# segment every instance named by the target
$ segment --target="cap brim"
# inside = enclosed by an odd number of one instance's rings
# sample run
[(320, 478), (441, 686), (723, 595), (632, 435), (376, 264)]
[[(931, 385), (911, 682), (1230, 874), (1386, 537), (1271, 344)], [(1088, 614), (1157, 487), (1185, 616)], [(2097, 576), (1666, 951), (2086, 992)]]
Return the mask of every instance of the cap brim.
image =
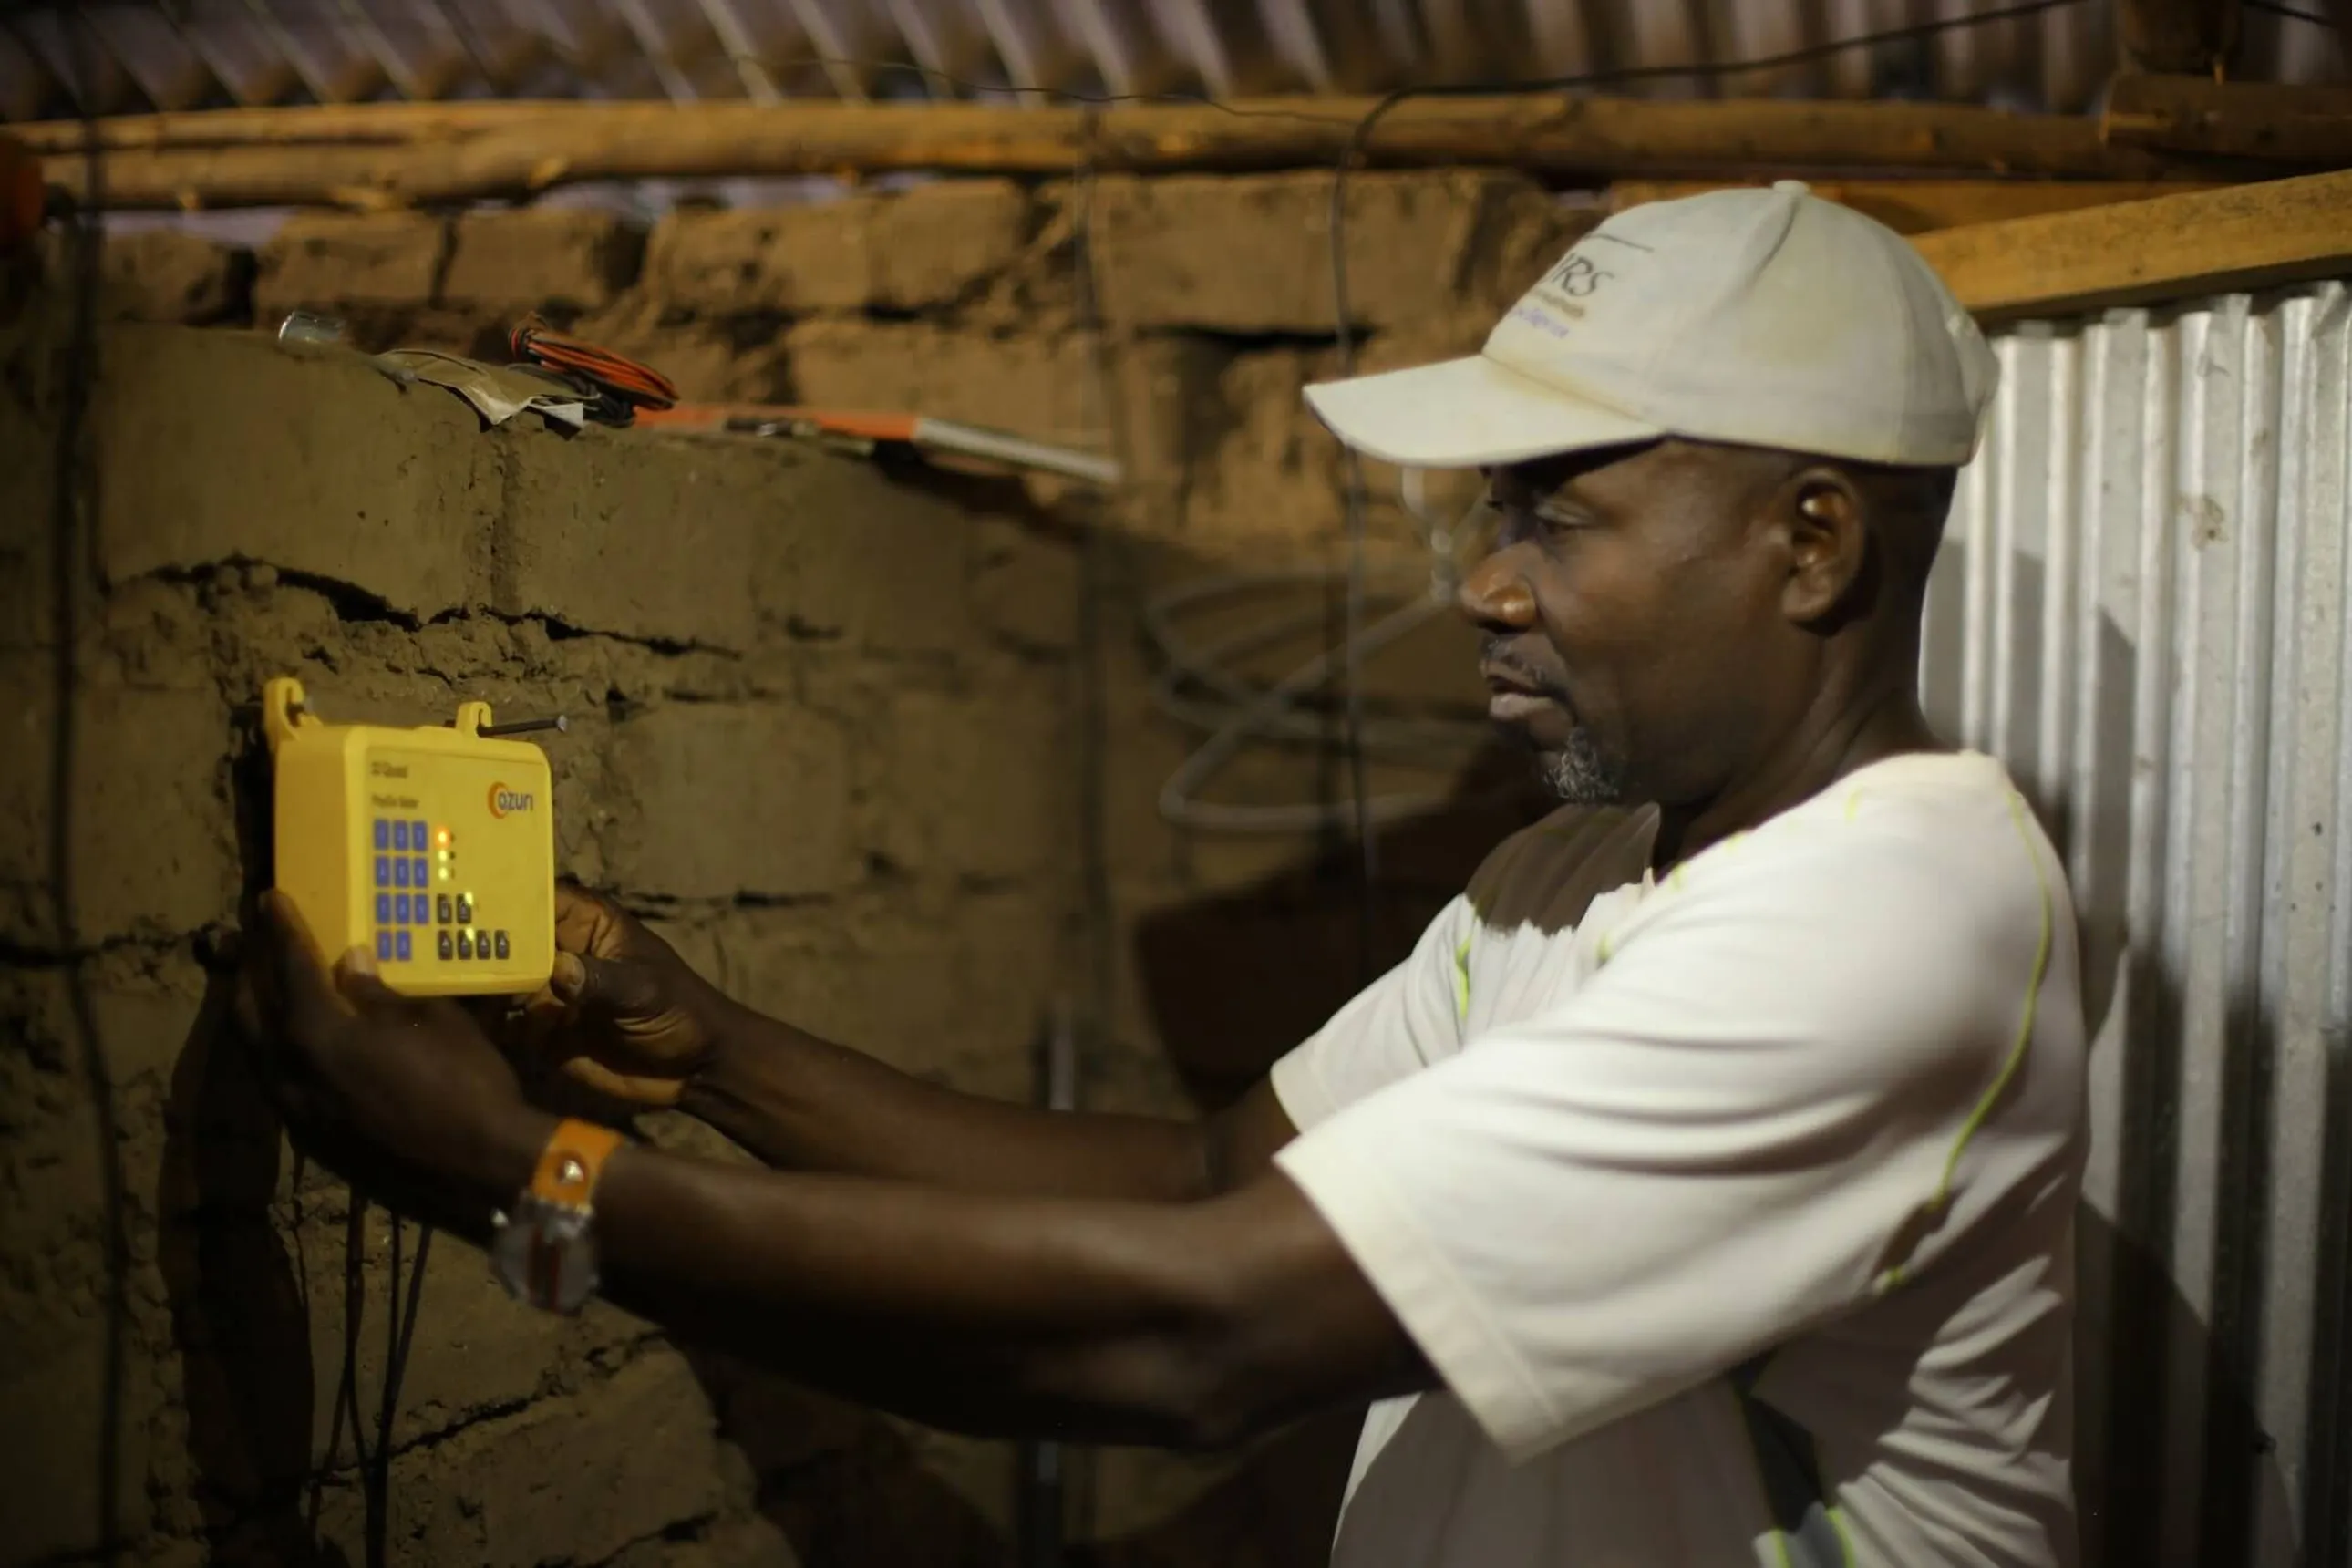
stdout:
[(1315, 413), (1346, 445), (1368, 456), (1409, 468), (1453, 468), (1518, 462), (1558, 454), (1656, 438), (1664, 430), (1535, 381), (1479, 354), (1465, 358), (1306, 387), (1305, 397)]

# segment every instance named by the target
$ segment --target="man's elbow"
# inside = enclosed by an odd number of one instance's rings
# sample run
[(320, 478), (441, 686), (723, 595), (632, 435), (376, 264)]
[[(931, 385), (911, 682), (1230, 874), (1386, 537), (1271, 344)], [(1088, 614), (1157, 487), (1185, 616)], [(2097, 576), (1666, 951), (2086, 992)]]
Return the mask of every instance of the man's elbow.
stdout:
[(1426, 1384), (1426, 1364), (1382, 1306), (1360, 1313), (1335, 1301), (1312, 1275), (1285, 1268), (1228, 1268), (1193, 1283), (1179, 1328), (1159, 1337), (1151, 1357), (1162, 1443), (1183, 1451), (1212, 1452), (1234, 1448), (1324, 1407), (1360, 1403)]
[(1227, 1450), (1323, 1406), (1363, 1401), (1427, 1384), (1428, 1367), (1396, 1320), (1322, 1222), (1289, 1188), (1271, 1182), (1190, 1210), (1178, 1233), (1143, 1253), (1148, 1278), (1136, 1293), (1151, 1310), (1092, 1370), (1108, 1405), (1135, 1414), (1150, 1432), (1143, 1441), (1187, 1451)]
[(1243, 1446), (1284, 1424), (1290, 1369), (1268, 1360), (1262, 1347), (1266, 1338), (1236, 1315), (1188, 1327), (1156, 1347), (1152, 1420), (1158, 1446), (1181, 1452), (1205, 1454), (1227, 1451)]
[(1234, 1449), (1281, 1423), (1280, 1396), (1293, 1371), (1269, 1352), (1280, 1336), (1269, 1334), (1260, 1310), (1223, 1280), (1195, 1278), (1165, 1282), (1153, 1321), (1078, 1348), (1040, 1354), (1029, 1377), (1032, 1408), (1070, 1437), (1203, 1453)]

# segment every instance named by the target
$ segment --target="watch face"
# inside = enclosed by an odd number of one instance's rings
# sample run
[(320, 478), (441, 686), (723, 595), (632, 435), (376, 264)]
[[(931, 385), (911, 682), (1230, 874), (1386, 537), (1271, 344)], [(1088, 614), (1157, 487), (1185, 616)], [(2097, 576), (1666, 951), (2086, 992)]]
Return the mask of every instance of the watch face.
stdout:
[(588, 1210), (552, 1203), (527, 1194), (517, 1203), (514, 1216), (496, 1215), (488, 1251), (494, 1272), (509, 1293), (536, 1306), (567, 1314), (577, 1311), (594, 1293), (598, 1279)]

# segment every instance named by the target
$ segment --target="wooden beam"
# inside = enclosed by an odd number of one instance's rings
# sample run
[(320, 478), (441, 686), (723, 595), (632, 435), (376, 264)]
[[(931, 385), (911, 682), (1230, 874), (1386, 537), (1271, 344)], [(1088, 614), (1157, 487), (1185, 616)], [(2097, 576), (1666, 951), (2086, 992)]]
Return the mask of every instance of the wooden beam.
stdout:
[[(1810, 182), (1812, 194), (1861, 211), (1905, 235), (2213, 189), (2210, 184), (2183, 181), (1917, 180), (1836, 180)], [(1757, 185), (1765, 182), (1619, 181), (1607, 187), (1607, 204), (1612, 213), (1650, 202), (1673, 199), (1734, 184)]]
[(2117, 0), (2118, 39), (2126, 63), (2137, 71), (2198, 74), (2210, 78), (2233, 58), (2239, 40), (2240, 0)]
[[(497, 100), (443, 102), (398, 101), (290, 107), (234, 108), (102, 118), (91, 123), (105, 152), (153, 151), (319, 144), (395, 146), (466, 137), (530, 121), (553, 121), (610, 110), (609, 101), (578, 100)], [(75, 154), (85, 150), (85, 121), (69, 120), (24, 123), (9, 128), (8, 133), (43, 155)]]
[(2188, 77), (2126, 76), (2113, 81), (2102, 120), (2102, 132), (2112, 145), (2160, 149), (2172, 153), (2263, 158), (2318, 166), (2352, 167), (2352, 87), (2231, 82)]
[(1987, 320), (2077, 313), (2110, 305), (2150, 302), (2352, 274), (2352, 172), (2326, 174), (1944, 230), (1916, 237), (1912, 242), (1971, 311)]
[[(1140, 173), (1262, 171), (1333, 166), (1374, 100), (1306, 98), (1203, 106), (1142, 105), (1099, 110), (929, 105), (609, 103), (510, 113), (517, 106), (386, 105), (369, 109), (245, 110), (213, 132), (211, 115), (166, 116), (171, 124), (113, 123), (104, 178), (110, 202), (126, 208), (415, 205), (519, 197), (573, 181), (923, 171), (1051, 176), (1079, 167)], [(2198, 169), (2159, 150), (2110, 144), (2089, 117), (2020, 114), (1965, 105), (1744, 100), (1680, 101), (1529, 96), (1407, 100), (1380, 121), (1367, 161), (1385, 167), (1504, 166), (1560, 179), (1735, 176), (1762, 173), (1939, 173), (2039, 177), (2153, 179)], [(46, 177), (72, 191), (83, 177), (70, 129), (37, 125), (26, 139), (47, 149)]]

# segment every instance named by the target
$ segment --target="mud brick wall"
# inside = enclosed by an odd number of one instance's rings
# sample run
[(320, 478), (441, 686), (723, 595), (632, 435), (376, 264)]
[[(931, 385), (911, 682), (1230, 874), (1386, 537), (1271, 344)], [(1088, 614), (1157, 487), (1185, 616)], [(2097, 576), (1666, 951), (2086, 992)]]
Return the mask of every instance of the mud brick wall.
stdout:
[[(0, 752), (0, 1563), (65, 1559), (94, 1544), (107, 1231), (90, 1036), (105, 1065), (131, 1264), (119, 1507), (139, 1562), (362, 1562), (373, 1530), (402, 1563), (1008, 1563), (1014, 1453), (873, 1417), (677, 1347), (606, 1308), (561, 1324), (514, 1309), (459, 1246), (434, 1251), (383, 1471), (333, 1436), (344, 1370), (375, 1456), (394, 1237), (330, 1179), (295, 1166), (236, 1062), (210, 1050), (204, 934), (228, 918), (241, 871), (228, 748), (262, 677), (294, 670), (329, 715), (428, 722), (476, 694), (509, 714), (564, 710), (573, 729), (550, 743), (565, 868), (625, 895), (738, 995), (946, 1083), (1025, 1099), (1041, 1019), (1108, 965), (1109, 1018), (1084, 1045), (1087, 1104), (1188, 1113), (1230, 1096), (1403, 944), (1491, 842), (1530, 808), (1514, 763), (1457, 750), (1383, 759), (1373, 784), (1453, 801), (1386, 831), (1369, 906), (1349, 849), (1330, 832), (1241, 836), (1171, 826), (1155, 802), (1202, 734), (1159, 708), (1145, 605), (1202, 576), (1336, 562), (1340, 454), (1300, 406), (1299, 388), (1336, 369), (1324, 177), (945, 183), (787, 207), (678, 209), (646, 228), (584, 208), (297, 217), (249, 249), (167, 229), (114, 235), (105, 252), (106, 368), (95, 411), (99, 499), (82, 595), (72, 854), (78, 946), (61, 942), (47, 879), (54, 632), (47, 536), (59, 323), (35, 305), (10, 328), (0, 456), (0, 643), (10, 731)], [(688, 396), (914, 410), (1122, 452), (1134, 479), (1107, 509), (1056, 483), (917, 482), (842, 458), (750, 441), (481, 429), (453, 397), (396, 388), (343, 353), (278, 348), (265, 333), (297, 307), (343, 316), (361, 347), (431, 344), (502, 359), (504, 331), (528, 309), (661, 366)], [(1368, 368), (1465, 349), (1584, 219), (1524, 181), (1440, 172), (1356, 181), (1349, 210), (1350, 307)], [(1086, 1457), (1071, 1525), (1097, 1563), (1270, 1564), (1320, 1561), (1353, 1427), (1344, 1415), (1213, 1460), (1115, 1450)], [(1442, 617), (1368, 664), (1377, 710), (1453, 711), (1475, 702), (1469, 635)], [(1248, 748), (1209, 793), (1224, 802), (1314, 804), (1345, 799), (1333, 723), (1321, 745)], [(1427, 572), (1389, 473), (1371, 466), (1370, 554), (1384, 583)], [(1253, 661), (1275, 674), (1328, 640), (1329, 616)], [(1081, 331), (1080, 231), (1094, 252), (1102, 338)]]
[[(1118, 453), (1131, 468), (1099, 565), (1110, 739), (1109, 860), (1119, 921), (1120, 1041), (1093, 1066), (1092, 1098), (1165, 1093), (1168, 1068), (1202, 1093), (1227, 1093), (1316, 1019), (1357, 972), (1354, 884), (1325, 836), (1236, 836), (1171, 829), (1154, 806), (1162, 784), (1206, 736), (1165, 719), (1150, 697), (1157, 668), (1139, 622), (1148, 601), (1201, 576), (1337, 563), (1343, 542), (1341, 451), (1303, 405), (1302, 387), (1339, 370), (1329, 244), (1328, 174), (1065, 181), (948, 180), (767, 207), (681, 206), (642, 226), (586, 207), (293, 218), (248, 252), (152, 233), (123, 247), (117, 276), (166, 284), (125, 289), (123, 310), (162, 310), (190, 298), (218, 320), (270, 327), (294, 308), (341, 315), (364, 345), (433, 342), (500, 357), (506, 330), (528, 309), (664, 369), (687, 398), (916, 411)], [(1352, 178), (1345, 213), (1349, 307), (1360, 369), (1376, 370), (1474, 349), (1507, 302), (1597, 216), (1591, 201), (1493, 171), (1432, 171)], [(1470, 825), (1416, 823), (1384, 858), (1385, 924), (1411, 927), (1493, 819), (1475, 811)], [(1467, 634), (1441, 623), (1384, 654), (1371, 673), (1382, 699), (1477, 704)], [(1329, 803), (1346, 787), (1330, 749), (1253, 747), (1213, 788), (1220, 800)], [(1427, 560), (1387, 465), (1365, 464), (1369, 541), (1383, 584), (1426, 574)], [(1380, 774), (1375, 793), (1474, 794), (1487, 781), (1450, 752)], [(1330, 639), (1323, 628), (1266, 650), (1256, 672), (1277, 674)], [(1032, 482), (1034, 500), (1083, 531), (1094, 519), (1053, 481)], [(1191, 981), (1201, 965), (1226, 980), (1209, 991)], [(1078, 273), (1091, 253), (1094, 319)], [(1323, 968), (1300, 969), (1301, 942)]]

